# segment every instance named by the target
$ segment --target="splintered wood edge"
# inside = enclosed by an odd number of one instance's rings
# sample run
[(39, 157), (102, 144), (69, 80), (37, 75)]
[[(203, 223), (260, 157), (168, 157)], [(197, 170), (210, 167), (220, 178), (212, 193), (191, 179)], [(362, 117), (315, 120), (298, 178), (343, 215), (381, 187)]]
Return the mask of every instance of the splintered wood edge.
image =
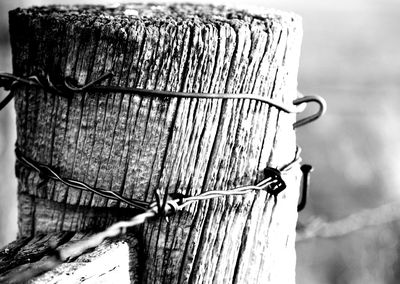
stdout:
[[(94, 250), (83, 254), (70, 262), (62, 263), (55, 268), (32, 279), (28, 283), (76, 283), (88, 281), (92, 283), (108, 283), (112, 281), (116, 281), (121, 284), (126, 283), (134, 283), (138, 281), (138, 271), (132, 274), (132, 269), (139, 267), (136, 251), (134, 248), (137, 243), (136, 238), (130, 233), (112, 240), (106, 240)], [(51, 240), (58, 239), (61, 234), (56, 233), (36, 237), (27, 242), (27, 239), (19, 239), (0, 250), (0, 283), (25, 283), (25, 277), (31, 273), (37, 273), (41, 271), (46, 271), (48, 266), (53, 266), (58, 263), (51, 254)], [(73, 243), (88, 237), (88, 235), (77, 233), (69, 241), (57, 247), (59, 249), (66, 247)], [(15, 259), (14, 267), (7, 270), (1, 269), (9, 263), (9, 258)], [(50, 240), (46, 242), (42, 242), (43, 239)]]

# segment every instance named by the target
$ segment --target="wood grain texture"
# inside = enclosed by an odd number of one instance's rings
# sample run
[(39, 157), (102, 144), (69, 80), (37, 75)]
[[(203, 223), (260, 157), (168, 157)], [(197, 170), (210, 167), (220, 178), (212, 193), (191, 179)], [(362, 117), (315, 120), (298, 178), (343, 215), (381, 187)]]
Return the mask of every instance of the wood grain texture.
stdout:
[[(85, 93), (77, 94), (70, 100), (33, 88), (19, 88), (15, 102), (17, 114), (17, 146), (30, 158), (57, 168), (62, 176), (76, 179), (97, 187), (115, 191), (129, 198), (152, 201), (157, 187), (164, 194), (175, 192), (193, 194), (214, 189), (226, 190), (237, 186), (253, 184), (263, 178), (263, 170), (266, 166), (280, 167), (293, 161), (296, 150), (295, 134), (292, 125), (296, 117), (259, 102), (246, 100), (166, 99), (116, 93), (102, 94)], [(302, 31), (299, 18), (291, 14), (271, 10), (254, 12), (233, 10), (221, 7), (185, 5), (146, 5), (134, 4), (111, 9), (95, 7), (44, 7), (11, 11), (10, 28), (15, 75), (27, 76), (44, 69), (55, 78), (73, 77), (79, 84), (87, 83), (112, 70), (115, 76), (103, 84), (187, 92), (252, 93), (290, 103), (296, 96), (298, 63)], [(264, 192), (242, 197), (229, 197), (198, 203), (172, 217), (170, 223), (156, 219), (142, 226), (139, 233), (142, 240), (143, 282), (168, 283), (293, 283), (295, 262), (294, 241), (299, 178), (299, 170), (297, 166), (285, 179), (289, 187), (275, 200)], [(108, 223), (104, 216), (89, 215), (90, 222), (85, 221), (85, 214), (71, 214), (71, 208), (100, 208), (105, 211), (125, 206), (116, 202), (51, 181), (43, 182), (39, 175), (16, 163), (20, 201), (20, 236), (29, 236), (45, 232), (103, 229)]]
[[(63, 263), (56, 268), (33, 279), (28, 282), (37, 284), (42, 283), (109, 283), (117, 281), (120, 283), (136, 283), (140, 280), (137, 278), (131, 278), (136, 274), (129, 272), (133, 269), (137, 269), (138, 265), (137, 252), (129, 247), (135, 245), (137, 241), (130, 233), (123, 237), (105, 241), (95, 249), (87, 252), (73, 260), (67, 263)], [(89, 234), (73, 233), (64, 234), (63, 238), (63, 242), (53, 242), (60, 237), (60, 233), (50, 233), (43, 237), (43, 236), (32, 238), (28, 243), (23, 239), (25, 243), (21, 248), (21, 241), (14, 242), (2, 249), (1, 254), (15, 259), (14, 261), (6, 262), (6, 258), (0, 260), (0, 283), (22, 283), (25, 271), (43, 271), (54, 259), (52, 254), (43, 254), (43, 251), (49, 251), (55, 248), (61, 249), (90, 236)], [(8, 267), (2, 267), (4, 263), (8, 263)]]

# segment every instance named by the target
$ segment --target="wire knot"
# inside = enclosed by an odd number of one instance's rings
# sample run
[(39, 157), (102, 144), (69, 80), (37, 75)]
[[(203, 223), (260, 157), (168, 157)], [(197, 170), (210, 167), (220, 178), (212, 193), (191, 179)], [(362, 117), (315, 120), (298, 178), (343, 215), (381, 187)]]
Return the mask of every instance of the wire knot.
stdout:
[(264, 173), (267, 178), (266, 180), (270, 180), (270, 182), (266, 184), (265, 185), (265, 190), (266, 190), (268, 194), (272, 195), (276, 198), (279, 193), (283, 191), (286, 187), (286, 184), (282, 178), (281, 173), (281, 171), (277, 169), (269, 167), (265, 168)]
[(169, 221), (168, 217), (175, 214), (178, 211), (185, 205), (185, 198), (189, 197), (189, 196), (179, 193), (172, 193), (168, 195), (171, 199), (167, 199), (169, 198), (167, 197), (164, 198), (163, 202), (161, 202), (161, 193), (159, 189), (156, 189), (154, 194), (155, 198), (155, 202), (151, 203), (149, 207), (153, 210), (156, 215), (157, 216), (163, 218), (168, 222), (170, 222)]

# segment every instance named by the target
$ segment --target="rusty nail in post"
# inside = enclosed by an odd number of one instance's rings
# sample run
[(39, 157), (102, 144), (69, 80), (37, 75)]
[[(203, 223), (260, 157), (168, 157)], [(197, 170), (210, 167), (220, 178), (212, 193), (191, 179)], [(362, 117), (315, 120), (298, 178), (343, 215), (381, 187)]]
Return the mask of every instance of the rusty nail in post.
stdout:
[(305, 164), (303, 165), (302, 165), (300, 169), (301, 169), (303, 175), (302, 180), (302, 184), (301, 197), (300, 202), (297, 207), (297, 212), (299, 212), (303, 210), (306, 206), (307, 201), (308, 189), (308, 188), (310, 184), (310, 174), (313, 170), (313, 168), (311, 165)]

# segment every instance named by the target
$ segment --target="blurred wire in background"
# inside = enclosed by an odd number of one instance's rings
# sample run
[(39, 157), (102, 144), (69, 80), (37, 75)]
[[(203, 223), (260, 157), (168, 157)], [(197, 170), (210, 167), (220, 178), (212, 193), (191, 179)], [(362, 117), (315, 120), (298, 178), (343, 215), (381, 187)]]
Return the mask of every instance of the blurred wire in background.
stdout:
[[(325, 117), (314, 124), (298, 130), (298, 143), (303, 149), (303, 160), (314, 165), (315, 170), (312, 176), (310, 200), (306, 208), (299, 216), (299, 230), (305, 230), (317, 220), (333, 222), (366, 209), (378, 207), (390, 202), (400, 201), (400, 5), (398, 0), (349, 0), (343, 3), (337, 1), (297, 0), (250, 0), (245, 3), (295, 12), (303, 17), (304, 33), (299, 73), (299, 90), (306, 94), (320, 94), (328, 101), (328, 111)], [(400, 278), (400, 221), (389, 219), (389, 223), (362, 228), (355, 227), (350, 233), (329, 238), (308, 238), (297, 243), (298, 258), (297, 284), (330, 283), (397, 283)], [(15, 125), (14, 110), (11, 103), (0, 115), (0, 246), (9, 242), (16, 236), (16, 182), (14, 176), (14, 155)], [(73, 0), (54, 1), (12, 0), (1, 0), (0, 5), (0, 71), (11, 72), (11, 54), (8, 37), (8, 10), (21, 6), (39, 5), (59, 3), (70, 4), (84, 2)], [(362, 211), (370, 214), (383, 214), (381, 209)], [(91, 0), (84, 3), (108, 3), (101, 0)], [(230, 4), (241, 4), (241, 1), (225, 1)], [(211, 1), (215, 4), (224, 2)]]

